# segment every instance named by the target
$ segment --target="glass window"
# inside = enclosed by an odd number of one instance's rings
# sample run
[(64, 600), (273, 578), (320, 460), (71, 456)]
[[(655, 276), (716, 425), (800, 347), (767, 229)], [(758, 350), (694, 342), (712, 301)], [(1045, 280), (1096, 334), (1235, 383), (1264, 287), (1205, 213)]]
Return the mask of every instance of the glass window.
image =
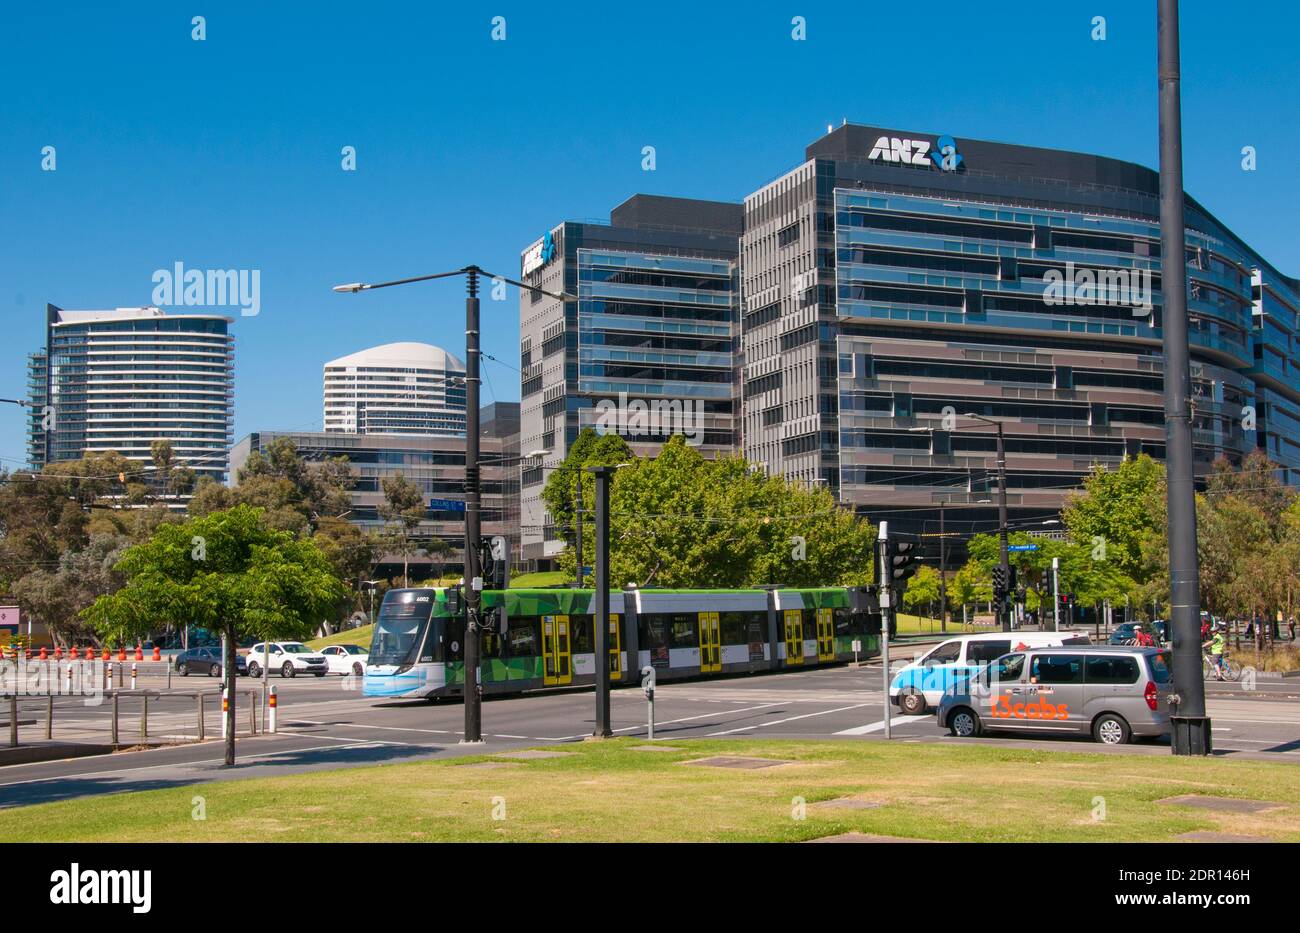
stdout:
[(1020, 680), (1024, 670), (1025, 655), (1021, 654), (1005, 655), (992, 663), (986, 669), (981, 678), (986, 685), (990, 682), (990, 678), (997, 682), (1012, 682)]
[(1076, 655), (1037, 655), (1033, 658), (1031, 670), (1031, 683), (1068, 685), (1083, 683), (1083, 657)]
[(519, 621), (511, 619), (509, 623), (507, 635), (509, 647), (510, 657), (528, 657), (537, 655), (537, 620)]
[(676, 614), (670, 616), (670, 627), (669, 648), (694, 648), (700, 646), (697, 631), (698, 619), (696, 614), (692, 613)]
[(968, 664), (976, 664), (983, 665), (1009, 652), (1011, 648), (1010, 639), (1006, 640), (980, 640), (970, 641), (967, 645), (966, 655)]
[(1135, 659), (1130, 656), (1089, 656), (1086, 660), (1086, 682), (1094, 684), (1134, 684), (1138, 677), (1138, 667)]
[(1151, 670), (1154, 681), (1161, 684), (1170, 683), (1172, 676), (1170, 665), (1170, 652), (1162, 651), (1148, 656)]
[(927, 656), (923, 662), (924, 666), (955, 663), (960, 655), (961, 651), (961, 641), (951, 641), (942, 644)]

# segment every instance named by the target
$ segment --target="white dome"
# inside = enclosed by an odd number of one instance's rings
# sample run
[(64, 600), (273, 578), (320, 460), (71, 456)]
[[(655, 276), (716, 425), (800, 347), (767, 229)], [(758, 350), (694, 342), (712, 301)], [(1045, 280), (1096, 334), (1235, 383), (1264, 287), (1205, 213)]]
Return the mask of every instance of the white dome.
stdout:
[(395, 342), (366, 349), (328, 362), (325, 367), (370, 366), (391, 366), (448, 371), (465, 372), (464, 363), (452, 354), (437, 346), (418, 342)]

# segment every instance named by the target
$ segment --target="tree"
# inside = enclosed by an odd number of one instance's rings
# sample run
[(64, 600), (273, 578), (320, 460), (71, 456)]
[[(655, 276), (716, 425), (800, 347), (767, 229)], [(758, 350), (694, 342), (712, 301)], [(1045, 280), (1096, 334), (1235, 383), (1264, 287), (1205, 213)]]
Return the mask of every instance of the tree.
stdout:
[(382, 480), (384, 502), (380, 504), (378, 510), (380, 517), (391, 524), (384, 537), (403, 554), (403, 587), (408, 586), (409, 555), (412, 549), (412, 535), (427, 514), (421, 487), (408, 480), (399, 472)]
[(328, 458), (320, 462), (310, 463), (302, 458), (293, 442), (288, 437), (278, 437), (263, 450), (252, 452), (238, 473), (236, 487), (227, 488), (208, 477), (199, 480), (190, 502), (189, 514), (199, 516), (227, 509), (240, 503), (264, 509), (268, 527), (289, 531), (297, 535), (312, 535), (323, 519), (345, 515), (350, 506), (349, 491), (355, 480), (346, 457)]
[(1090, 553), (1100, 545), (1104, 547), (1105, 559), (1115, 561), (1121, 573), (1138, 582), (1144, 582), (1150, 569), (1143, 557), (1143, 546), (1148, 536), (1161, 522), (1165, 509), (1164, 466), (1144, 453), (1135, 458), (1127, 458), (1114, 470), (1098, 464), (1084, 481), (1082, 490), (1070, 492), (1061, 516), (1073, 541), (1090, 549)]
[(235, 764), (235, 647), (241, 638), (304, 638), (341, 602), (346, 592), (316, 543), (267, 526), (264, 511), (240, 504), (228, 510), (159, 527), (148, 541), (131, 546), (113, 566), (128, 582), (114, 593), (101, 596), (81, 614), (106, 638), (141, 638), (164, 623), (178, 628), (193, 623), (223, 633), (226, 639), (223, 671), (229, 698), (225, 764)]
[(930, 609), (939, 598), (940, 594), (940, 575), (936, 569), (927, 565), (920, 565), (912, 578), (908, 581), (903, 596), (904, 606), (919, 615), (918, 609), (925, 607), (928, 615)]
[[(586, 461), (629, 464), (615, 473), (610, 495), (611, 580), (635, 583), (641, 586), (726, 588), (771, 583), (799, 586), (870, 582), (873, 532), (870, 524), (837, 505), (828, 490), (793, 484), (781, 477), (765, 477), (739, 456), (706, 459), (680, 436), (670, 439), (655, 458), (637, 458), (611, 435), (590, 444)], [(594, 507), (594, 477), (577, 469), (584, 464), (578, 457), (569, 472), (582, 480), (587, 511)], [(574, 573), (578, 557), (572, 547), (560, 556), (561, 569)], [(584, 563), (594, 562), (594, 534), (584, 538)], [(553, 487), (548, 509), (565, 505), (559, 485)]]

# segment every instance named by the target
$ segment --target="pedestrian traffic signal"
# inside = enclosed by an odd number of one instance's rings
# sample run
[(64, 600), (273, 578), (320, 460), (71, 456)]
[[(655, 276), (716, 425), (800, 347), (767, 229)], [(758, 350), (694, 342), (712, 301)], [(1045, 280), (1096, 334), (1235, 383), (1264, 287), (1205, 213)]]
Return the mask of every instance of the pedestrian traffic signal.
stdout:
[(996, 600), (1001, 601), (1004, 597), (1007, 591), (1007, 577), (1006, 570), (1000, 565), (993, 568), (992, 574), (994, 595)]

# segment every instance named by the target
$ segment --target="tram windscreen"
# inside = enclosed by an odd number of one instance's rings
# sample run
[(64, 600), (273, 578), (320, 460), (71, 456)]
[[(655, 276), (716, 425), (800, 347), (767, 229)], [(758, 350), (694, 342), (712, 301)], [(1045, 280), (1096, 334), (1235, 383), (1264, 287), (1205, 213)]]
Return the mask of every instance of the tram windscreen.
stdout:
[(418, 648), (433, 606), (433, 593), (393, 592), (386, 596), (375, 625), (368, 662), (372, 665), (401, 665), (411, 663)]

